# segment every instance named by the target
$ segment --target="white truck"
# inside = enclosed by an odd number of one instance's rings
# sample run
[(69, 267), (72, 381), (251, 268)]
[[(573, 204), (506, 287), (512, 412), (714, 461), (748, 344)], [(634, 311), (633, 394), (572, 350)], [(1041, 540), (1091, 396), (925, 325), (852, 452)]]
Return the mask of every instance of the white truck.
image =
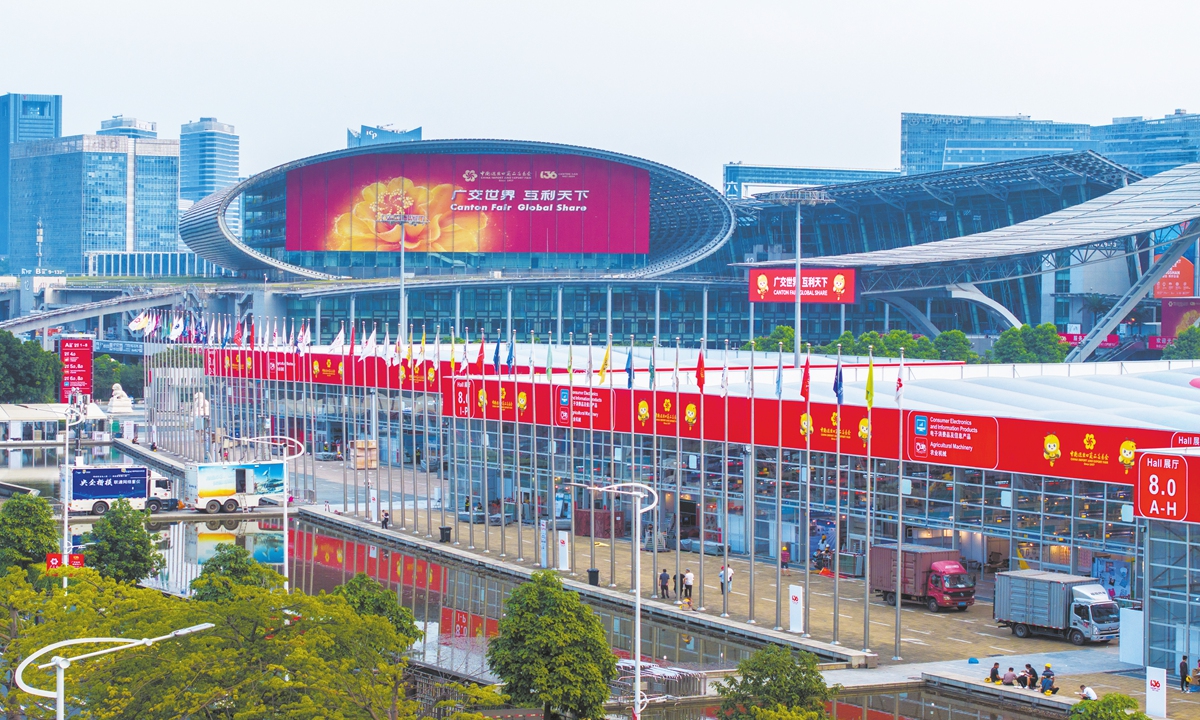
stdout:
[(78, 466), (69, 468), (71, 479), (71, 498), (68, 503), (68, 511), (102, 515), (119, 499), (126, 499), (135, 510), (148, 510), (152, 513), (177, 509), (180, 503), (175, 497), (173, 482), (169, 479), (152, 473), (148, 468), (139, 466)]
[(211, 514), (222, 512), (232, 513), (242, 508), (256, 508), (268, 497), (275, 505), (282, 501), (285, 468), (283, 461), (254, 463), (206, 463), (187, 467), (183, 501), (186, 507)]
[(1039, 570), (1020, 570), (996, 573), (994, 619), (1002, 626), (1008, 626), (1016, 637), (1025, 638), (1035, 635), (1048, 635), (1068, 639), (1077, 646), (1089, 642), (1107, 642), (1119, 636), (1119, 608), (1102, 585), (1093, 578)]

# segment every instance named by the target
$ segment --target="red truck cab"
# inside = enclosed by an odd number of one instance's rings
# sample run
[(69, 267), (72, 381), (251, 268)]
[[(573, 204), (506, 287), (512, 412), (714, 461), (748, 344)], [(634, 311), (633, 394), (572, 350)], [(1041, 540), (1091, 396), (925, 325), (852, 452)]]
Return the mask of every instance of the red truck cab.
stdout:
[(939, 608), (956, 608), (963, 610), (975, 603), (975, 583), (964, 567), (958, 561), (939, 561), (931, 564), (926, 592), (928, 605), (933, 610), (930, 600)]

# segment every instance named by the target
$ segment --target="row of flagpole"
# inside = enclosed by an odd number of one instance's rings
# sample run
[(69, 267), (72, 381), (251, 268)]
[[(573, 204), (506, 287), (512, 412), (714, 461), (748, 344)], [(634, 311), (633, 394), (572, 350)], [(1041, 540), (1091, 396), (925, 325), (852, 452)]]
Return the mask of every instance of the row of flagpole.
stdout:
[[(153, 408), (168, 412), (172, 406), (182, 407), (177, 394), (173, 401), (170, 397), (170, 373), (175, 372), (183, 377), (181, 370), (199, 371), (202, 378), (194, 388), (202, 387), (213, 416), (229, 421), (230, 427), (214, 425), (213, 432), (207, 435), (192, 431), (188, 423), (190, 416), (177, 418), (177, 424), (150, 429), (152, 442), (163, 427), (169, 427), (171, 445), (184, 447), (184, 454), (206, 460), (224, 458), (223, 449), (227, 446), (231, 427), (234, 435), (251, 431), (251, 436), (261, 429), (264, 434), (275, 432), (271, 426), (258, 426), (259, 417), (279, 418), (282, 411), (290, 425), (296, 418), (296, 406), (280, 402), (280, 394), (289, 395), (281, 380), (269, 380), (264, 384), (249, 381), (248, 377), (232, 377), (217, 392), (213, 392), (216, 378), (203, 371), (203, 356), (194, 354), (181, 356), (187, 358), (185, 368), (175, 368), (177, 358), (163, 354), (173, 344), (197, 347), (234, 347), (273, 353), (305, 354), (311, 351), (312, 330), (308, 320), (292, 321), (289, 331), (287, 319), (282, 321), (282, 328), (288, 331), (286, 338), (280, 334), (280, 322), (274, 318), (257, 322), (249, 317), (240, 317), (230, 314), (207, 314), (182, 311), (145, 311), (129, 324), (130, 331), (140, 332), (153, 349), (147, 352), (146, 372), (148, 393)], [(354, 512), (358, 514), (359, 486), (357, 473), (360, 456), (371, 456), (368, 438), (375, 437), (376, 451), (381, 450), (378, 443), (378, 388), (368, 397), (368, 390), (372, 383), (365, 365), (360, 369), (367, 357), (383, 357), (388, 365), (401, 364), (410, 373), (427, 366), (426, 337), (422, 328), (419, 363), (414, 365), (413, 328), (409, 327), (407, 357), (401, 362), (403, 329), (397, 324), (397, 342), (393, 345), (390, 338), (390, 323), (385, 323), (385, 337), (382, 347), (377, 342), (377, 323), (373, 323), (368, 335), (366, 322), (361, 322), (361, 334), (351, 325), (348, 345), (345, 338), (345, 322), (325, 352), (335, 355), (349, 355), (352, 360), (346, 372), (341, 373), (342, 392), (339, 398), (343, 454), (343, 510), (349, 511), (347, 464), (354, 462)], [(412, 447), (412, 532), (420, 532), (420, 507), (417, 474), (420, 456), (428, 466), (431, 461), (428, 381), (422, 383), (423, 454), (418, 447), (416, 395), (416, 382), (412, 387), (411, 431), (408, 436)], [(571, 440), (568, 451), (572, 489), (569, 507), (571, 530), (571, 569), (576, 569), (575, 532), (577, 496), (575, 450), (575, 429), (585, 430), (587, 438), (588, 481), (593, 485), (596, 481), (594, 420), (589, 412), (588, 428), (576, 428), (572, 411), (568, 430)], [(407, 491), (403, 474), (404, 451), (403, 386), (401, 386), (400, 434), (401, 452), (397, 458), (393, 449), (392, 389), (385, 389), (388, 423), (388, 513), (395, 518), (392, 467), (397, 459), (401, 462), (400, 529), (407, 529)], [(796, 500), (804, 510), (803, 516), (809, 527), (804, 529), (805, 576), (804, 629), (809, 630), (811, 534), (811, 426), (803, 435), (805, 439), (805, 465), (800, 477), (805, 492)], [(835, 466), (835, 553), (841, 549), (841, 485), (841, 409), (844, 401), (841, 350), (839, 345), (833, 388), (837, 403)], [(748, 450), (749, 471), (743, 473), (749, 480), (749, 487), (743, 487), (743, 498), (747, 505), (745, 517), (749, 518), (745, 532), (751, 563), (755, 560), (756, 548), (754, 520), (755, 514), (757, 467), (753, 430), (755, 420), (753, 402), (751, 408), (751, 440)], [(524, 488), (521, 482), (520, 447), (520, 423), (516, 417), (516, 397), (512, 399), (513, 415), (513, 451), (517, 456), (513, 465), (515, 518), (518, 526), (516, 555), (522, 560), (524, 553)], [(441, 523), (444, 527), (446, 501), (453, 495), (452, 512), (457, 512), (461, 476), (458, 465), (459, 441), (451, 442), (454, 490), (445, 487), (446, 478), (442, 472), (447, 442), (439, 435), (437, 455)], [(457, 332), (453, 333), (450, 356), (451, 374), (484, 374), (486, 332), (480, 327), (478, 354), (474, 363), (468, 363), (469, 329), (463, 329), (462, 355), (459, 362)], [(675, 535), (675, 577), (682, 578), (680, 541), (681, 537), (682, 445), (679, 423), (676, 421), (675, 454), (675, 507), (669, 530)], [(483, 469), (478, 495), (468, 469), (468, 515), (473, 514), (471, 503), (478, 496), (484, 515), (484, 551), (490, 552), (490, 513), (485, 505), (490, 499), (486, 468), (487, 460), (485, 450), (480, 465)], [(315, 451), (317, 408), (311, 375), (304, 372), (304, 404), (300, 414), (304, 435)], [(507, 523), (507, 515), (504, 483), (506, 473), (503, 431), (505, 401), (498, 400), (501, 419), (497, 421), (483, 420), (484, 433), (489, 422), (496, 422), (500, 439), (499, 456), (501, 486), (498, 490), (501, 528)], [(782, 529), (783, 478), (782, 434), (784, 419), (780, 402), (778, 422), (778, 445), (776, 460), (776, 527)], [(873, 433), (867, 432), (866, 492), (866, 548), (870, 548), (873, 520), (873, 469), (871, 463), (871, 441)], [(709, 473), (704, 459), (701, 466), (700, 497), (697, 519), (701, 551), (707, 536), (704, 477)], [(726, 421), (726, 439), (723, 449), (722, 491), (724, 522), (721, 532), (728, 536), (728, 421)], [(866, 396), (868, 430), (873, 430), (874, 375), (873, 348), (869, 351)], [(379, 516), (383, 504), (381, 498), (371, 501), (371, 462), (363, 462), (367, 492), (367, 515), (372, 519)], [(833, 642), (839, 642), (839, 594), (840, 566), (836, 560), (833, 576), (834, 585)], [(611, 368), (612, 338), (610, 334), (599, 372), (601, 387), (607, 378), (609, 390), (613, 386)], [(776, 549), (776, 627), (781, 627), (781, 553), (782, 539)], [(800, 397), (805, 401), (805, 417), (811, 418), (810, 367), (806, 358), (802, 376)], [(551, 521), (557, 517), (556, 480), (552, 469), (548, 474), (546, 501)], [(515, 333), (509, 333), (506, 366), (509, 381), (515, 388), (517, 369), (514, 356)], [(503, 376), (500, 371), (501, 334), (497, 332), (493, 360), (498, 399), (502, 395)], [(655, 394), (655, 409), (658, 403), (655, 361), (659, 341), (655, 337), (648, 365), (649, 387)], [(427, 478), (425, 493), (425, 535), (432, 535), (432, 493)], [(903, 544), (903, 457), (901, 457), (897, 542)], [(590, 558), (591, 566), (596, 567), (595, 546), (595, 506), (589, 492), (589, 534), (593, 540)], [(540, 495), (536, 469), (531, 466), (532, 484), (530, 496), (534, 505), (534, 521), (540, 516)], [(573, 366), (574, 337), (572, 333), (568, 346), (567, 380), (570, 393), (574, 392), (575, 373)], [(309, 491), (315, 493), (315, 466), (309, 454), (302, 472)], [(635, 481), (638, 475), (637, 445), (630, 433), (629, 474)], [(675, 406), (679, 412), (679, 339), (676, 337), (676, 355), (672, 390), (675, 396)], [(652, 518), (652, 552), (658, 569), (659, 529), (660, 516)], [(728, 415), (728, 343), (726, 343), (725, 360), (722, 376), (722, 398)], [(776, 375), (775, 397), (782, 399), (783, 362), (781, 342)], [(608, 475), (614, 478), (616, 465), (616, 433), (611, 433)], [(595, 387), (592, 363), (592, 337), (589, 332), (587, 385), (589, 392)], [(627, 366), (629, 389), (633, 388), (634, 339), (631, 335)], [(704, 388), (703, 347), (697, 362), (696, 382), (702, 393)], [(554, 367), (551, 344), (547, 344), (546, 372), (548, 381), (553, 379)], [(754, 622), (754, 573), (750, 573), (749, 621)], [(754, 363), (752, 346), (750, 369), (746, 372), (750, 395), (754, 397)], [(529, 366), (531, 381), (536, 381), (534, 363), (535, 338), (531, 335)], [(550, 564), (545, 551), (535, 539), (535, 560), (541, 564)], [(902, 400), (903, 354), (895, 393), (898, 408)], [(661, 469), (657, 432), (652, 439), (652, 453), (656, 465)], [(895, 655), (899, 657), (900, 616), (897, 598), (896, 642)], [(441, 335), (439, 326), (434, 343), (437, 362), (441, 361)], [(869, 613), (864, 614), (864, 650), (869, 644)], [(610, 558), (610, 584), (615, 584), (615, 549)], [(701, 562), (699, 607), (703, 607), (704, 570)], [(455, 413), (451, 419), (452, 432), (457, 440), (460, 420)], [(724, 537), (724, 566), (728, 567), (729, 537)], [(536, 452), (536, 431), (532, 422), (530, 452)], [(251, 446), (243, 451), (259, 458), (264, 450)], [(468, 433), (468, 467), (474, 467), (470, 438)], [(502, 529), (500, 553), (507, 555), (505, 534)], [(728, 615), (728, 593), (722, 601), (722, 615)], [(380, 490), (380, 472), (375, 466), (375, 490)], [(904, 423), (900, 422), (900, 447), (903, 447)], [(865, 555), (865, 573), (869, 575), (869, 550)], [(639, 532), (643, 529), (635, 517), (633, 531)], [(166, 373), (168, 382), (158, 383), (160, 373)], [(701, 458), (706, 458), (702, 428)], [(474, 546), (474, 523), (470, 523), (471, 542)], [(660, 474), (654, 473), (653, 481), (661, 486)], [(865, 588), (865, 604), (869, 607), (869, 588)], [(347, 379), (350, 383), (351, 397), (346, 397)], [(367, 338), (360, 344), (356, 343), (356, 335)], [(460, 541), (456, 522), (454, 542)], [(615, 531), (615, 515), (609, 520)], [(702, 412), (699, 419), (702, 424), (706, 413)], [(294, 397), (297, 390), (293, 386), (290, 394)]]

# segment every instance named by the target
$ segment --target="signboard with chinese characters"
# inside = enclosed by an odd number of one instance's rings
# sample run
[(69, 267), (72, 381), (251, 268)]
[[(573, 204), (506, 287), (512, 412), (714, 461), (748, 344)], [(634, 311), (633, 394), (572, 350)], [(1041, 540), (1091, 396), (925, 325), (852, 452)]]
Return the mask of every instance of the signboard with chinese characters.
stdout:
[[(1082, 333), (1059, 333), (1060, 338), (1071, 347), (1076, 347), (1086, 338), (1086, 334)], [(1107, 349), (1119, 347), (1120, 342), (1120, 336), (1116, 334), (1108, 334), (1100, 343), (1098, 347)]]
[[(801, 301), (805, 303), (850, 304), (855, 303), (855, 271), (851, 269), (833, 269), (815, 268), (802, 270), (801, 281)], [(793, 269), (771, 268), (751, 268), (749, 275), (749, 297), (751, 302), (779, 302), (796, 303), (796, 274)]]
[(1189, 518), (1188, 457), (1148, 452), (1141, 455), (1138, 462), (1138, 472), (1134, 492), (1134, 516), (1160, 520), (1187, 522), (1200, 521), (1200, 517)]
[(62, 365), (62, 381), (60, 389), (60, 402), (68, 402), (71, 394), (76, 392), (91, 396), (93, 389), (93, 340), (89, 338), (75, 338), (65, 337), (60, 340), (60, 358)]
[(999, 461), (998, 424), (994, 418), (954, 415), (939, 413), (911, 411), (907, 413), (908, 422), (906, 455), (909, 460), (981, 468), (996, 468)]
[[(1191, 297), (1195, 295), (1194, 276), (1195, 268), (1191, 260), (1184, 257), (1178, 260), (1155, 284), (1153, 292), (1155, 298), (1161, 299), (1166, 298)], [(1159, 262), (1161, 255), (1155, 255), (1155, 263)]]
[(286, 248), (291, 251), (337, 251), (398, 252), (403, 244), (406, 252), (607, 253), (646, 254), (649, 250), (649, 171), (609, 160), (566, 154), (404, 154), (376, 154), (335, 159), (292, 170), (287, 175)]

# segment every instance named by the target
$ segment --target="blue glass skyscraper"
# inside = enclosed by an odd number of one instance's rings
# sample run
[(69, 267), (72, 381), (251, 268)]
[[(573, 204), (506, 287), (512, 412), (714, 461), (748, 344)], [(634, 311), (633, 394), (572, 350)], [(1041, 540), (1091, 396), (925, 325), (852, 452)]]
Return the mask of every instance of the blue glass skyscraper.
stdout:
[(142, 139), (157, 139), (156, 122), (143, 121), (133, 118), (118, 115), (101, 122), (101, 128), (98, 132), (99, 135), (114, 135)]
[(10, 149), (13, 144), (28, 141), (61, 137), (61, 115), (62, 99), (61, 95), (0, 94), (0, 256), (9, 253), (10, 188)]
[(83, 135), (21, 143), (11, 146), (10, 261), (15, 271), (37, 267), (37, 228), (40, 220), (44, 230), (41, 267), (74, 274), (84, 271), (88, 252), (176, 252), (180, 247), (178, 238), (179, 146), (177, 140), (141, 139), (112, 135)]
[[(181, 126), (179, 167), (180, 171), (180, 197), (183, 201), (194, 203), (218, 190), (235, 184), (239, 181), (240, 153), (240, 140), (232, 124), (223, 123), (212, 117), (201, 117), (200, 121), (186, 123)], [(227, 222), (234, 233), (240, 235), (240, 216), (239, 207), (233, 207), (227, 215)]]

